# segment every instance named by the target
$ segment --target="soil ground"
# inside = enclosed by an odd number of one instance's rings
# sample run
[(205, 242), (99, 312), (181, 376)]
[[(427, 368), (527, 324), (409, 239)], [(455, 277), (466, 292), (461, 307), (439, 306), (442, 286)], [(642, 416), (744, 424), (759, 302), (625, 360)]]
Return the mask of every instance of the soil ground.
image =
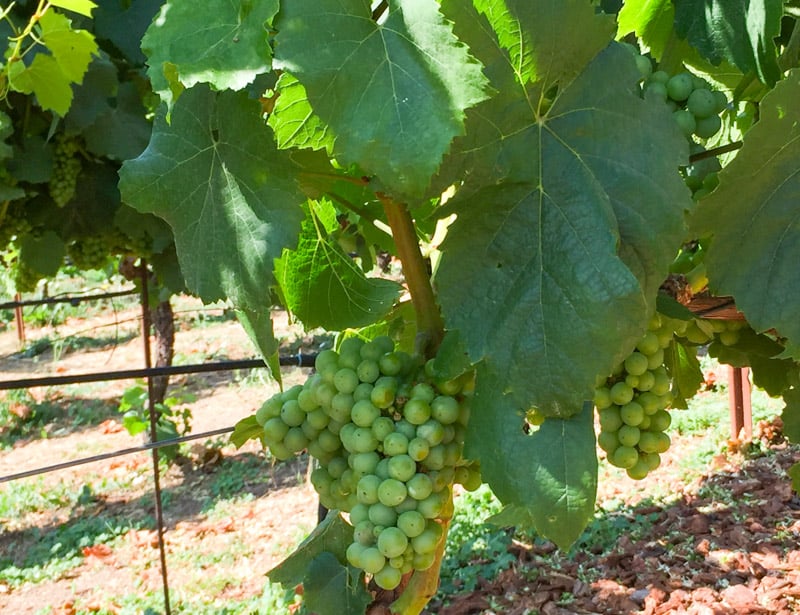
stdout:
[[(601, 483), (599, 508), (623, 507), (625, 513), (607, 515), (614, 546), (594, 554), (589, 547), (561, 555), (548, 541), (516, 539), (510, 546), (515, 562), (495, 579), (480, 581), (477, 590), (436, 599), (427, 612), (441, 615), (610, 613), (720, 615), (756, 613), (787, 615), (800, 612), (800, 500), (793, 494), (786, 470), (800, 459), (799, 449), (784, 444), (774, 424), (761, 425), (755, 456), (738, 442), (730, 453), (717, 455), (698, 477), (687, 483), (680, 455), (703, 436), (677, 437), (662, 466), (647, 479), (677, 497), (664, 504), (648, 498), (644, 487), (618, 474)], [(172, 601), (190, 603), (195, 594), (221, 601), (247, 600), (264, 592), (264, 575), (315, 525), (317, 501), (305, 478), (308, 466), (301, 460), (271, 468), (253, 442), (236, 451), (223, 437), (197, 441), (160, 477), (165, 499), (165, 540)], [(16, 488), (42, 493), (80, 491), (82, 485), (92, 485), (84, 499), (65, 498), (64, 506), (29, 507), (21, 517), (0, 519), (0, 558), (21, 563), (39, 545), (58, 545), (47, 537), (67, 527), (87, 528), (87, 541), (70, 567), (39, 582), (0, 584), (0, 613), (15, 614), (134, 613), (125, 609), (125, 595), (158, 594), (162, 585), (154, 517), (151, 454), (141, 452), (0, 485), (0, 492)], [(115, 406), (130, 380), (98, 384), (29, 390), (35, 402), (70, 403), (100, 408), (101, 417), (77, 422), (73, 413), (0, 451), (0, 477), (53, 464), (142, 444), (122, 429)], [(69, 320), (54, 330), (38, 329), (30, 336), (106, 335), (111, 341), (59, 353), (55, 345), (34, 356), (20, 356), (13, 326), (0, 333), (0, 380), (134, 368), (142, 365), (141, 338), (137, 336), (136, 307)], [(206, 374), (172, 378), (171, 391), (190, 391), (198, 397), (191, 405), (193, 433), (230, 426), (251, 413), (278, 388), (263, 372)], [(179, 311), (175, 362), (196, 362), (253, 357), (256, 353), (239, 325), (219, 312), (202, 322)], [(314, 341), (276, 312), (276, 331), (293, 349), (312, 346)], [(98, 534), (92, 519), (113, 519), (120, 526)], [(284, 379), (290, 383), (304, 380), (303, 369), (285, 369)], [(187, 300), (181, 303), (189, 315), (200, 306)]]

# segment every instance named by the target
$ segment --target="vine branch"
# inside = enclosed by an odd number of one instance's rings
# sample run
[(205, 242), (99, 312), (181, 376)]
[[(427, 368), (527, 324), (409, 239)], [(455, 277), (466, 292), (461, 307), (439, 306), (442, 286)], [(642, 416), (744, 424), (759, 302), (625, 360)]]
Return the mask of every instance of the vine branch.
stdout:
[(743, 141), (736, 141), (728, 144), (707, 150), (690, 156), (689, 159), (690, 163), (720, 155), (740, 149), (743, 145)]
[(386, 214), (389, 223), (416, 314), (418, 331), (417, 350), (426, 356), (437, 349), (443, 336), (444, 328), (443, 321), (431, 285), (427, 265), (421, 253), (414, 223), (406, 204), (397, 202), (383, 193), (377, 193)]

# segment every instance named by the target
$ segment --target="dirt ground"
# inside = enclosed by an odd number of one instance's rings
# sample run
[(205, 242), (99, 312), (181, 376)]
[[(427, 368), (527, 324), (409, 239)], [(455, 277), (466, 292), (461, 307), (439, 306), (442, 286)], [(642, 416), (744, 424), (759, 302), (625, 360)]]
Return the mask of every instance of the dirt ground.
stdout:
[[(761, 425), (759, 435), (768, 455), (751, 456), (735, 453), (717, 456), (705, 476), (688, 485), (678, 473), (679, 439), (652, 478), (682, 497), (674, 505), (659, 506), (643, 501), (635, 483), (626, 480), (601, 484), (600, 503), (619, 499), (634, 506), (626, 521), (647, 517), (653, 528), (646, 536), (634, 539), (620, 530), (614, 551), (600, 556), (587, 550), (568, 558), (543, 541), (513, 542), (514, 565), (494, 580), (482, 582), (477, 590), (453, 596), (445, 603), (431, 603), (427, 613), (439, 615), (497, 614), (522, 615), (567, 615), (572, 613), (731, 615), (754, 613), (785, 615), (800, 613), (800, 500), (793, 494), (786, 472), (800, 457), (800, 451), (783, 443), (773, 425)], [(235, 502), (228, 512), (209, 514), (204, 486), (220, 467), (220, 458), (257, 459), (261, 452), (250, 442), (240, 452), (222, 444), (211, 446), (201, 441), (162, 477), (162, 488), (172, 497), (165, 511), (167, 560), (172, 594), (178, 600), (200, 590), (223, 599), (242, 599), (261, 594), (265, 572), (285, 555), (316, 522), (317, 499), (305, 482), (306, 467), (302, 461), (267, 471), (268, 476), (241, 485), (253, 497)], [(101, 543), (85, 546), (81, 563), (56, 579), (14, 588), (0, 584), (0, 612), (19, 615), (46, 612), (70, 615), (79, 603), (85, 610), (112, 612), (120, 607), (111, 596), (161, 590), (156, 533), (140, 524), (116, 541), (113, 550)], [(136, 334), (136, 308), (95, 317), (92, 326), (115, 332), (120, 342), (62, 354), (56, 361), (52, 349), (32, 357), (20, 357), (13, 327), (0, 334), (0, 381), (15, 378), (132, 368), (142, 366), (141, 340)], [(14, 448), (0, 451), (0, 476), (140, 444), (112, 416), (103, 423), (47, 433), (47, 437), (19, 440)], [(192, 404), (194, 433), (227, 426), (252, 413), (277, 387), (263, 375), (209, 374), (174, 378), (171, 386), (192, 391), (199, 400)], [(118, 495), (95, 498), (79, 510), (86, 519), (120, 509), (136, 522), (154, 514), (149, 454), (143, 452), (46, 474), (37, 488), (80, 483), (86, 476), (111, 481), (137, 475), (137, 480)], [(179, 326), (175, 345), (179, 363), (253, 357), (255, 352), (237, 322), (221, 320), (210, 324)], [(0, 552), (22, 548), (33, 539), (32, 528), (44, 533), (74, 518), (77, 510), (66, 508), (53, 513), (31, 514), (19, 519), (0, 519)], [(113, 401), (131, 384), (128, 380), (82, 387), (79, 395)], [(205, 577), (222, 567), (228, 582), (218, 587), (202, 585), (203, 573), (182, 559), (187, 548), (206, 560)], [(300, 343), (313, 343), (278, 313), (276, 331)], [(58, 326), (59, 337), (87, 330), (87, 322), (78, 320)], [(31, 389), (35, 399), (74, 395), (61, 389)], [(286, 369), (287, 382), (303, 381), (303, 369)], [(243, 376), (252, 379), (248, 386), (240, 386)]]

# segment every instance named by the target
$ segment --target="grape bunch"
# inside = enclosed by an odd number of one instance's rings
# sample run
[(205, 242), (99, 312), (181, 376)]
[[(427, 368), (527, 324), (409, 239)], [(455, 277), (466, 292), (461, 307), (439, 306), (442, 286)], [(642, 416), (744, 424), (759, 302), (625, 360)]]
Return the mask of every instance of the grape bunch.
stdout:
[(49, 184), (49, 192), (57, 206), (64, 207), (75, 195), (76, 191), (77, 179), (82, 167), (80, 159), (77, 155), (80, 149), (80, 145), (77, 139), (65, 135), (61, 132), (55, 139), (53, 172)]
[(482, 484), (478, 464), (462, 459), (464, 434), (469, 412), (469, 400), (474, 384), (471, 373), (444, 382), (433, 377), (432, 360), (421, 367), (409, 354), (396, 350), (391, 339), (383, 335), (366, 343), (357, 337), (344, 340), (338, 352), (323, 350), (315, 361), (316, 372), (302, 385), (297, 385), (267, 400), (256, 413), (256, 421), (263, 426), (264, 440), (275, 458), (284, 460), (305, 449), (321, 464), (311, 473), (311, 481), (325, 507), (349, 512), (355, 540), (347, 549), (348, 562), (372, 575), (376, 584), (385, 589), (395, 589), (405, 573), (429, 568), (434, 562), (436, 548), (444, 532), (438, 521), (452, 496), (452, 487), (455, 482), (472, 491)]
[(669, 347), (674, 335), (672, 319), (662, 318), (657, 312), (649, 323), (647, 331), (637, 344), (635, 349), (595, 391), (594, 402), (599, 414), (600, 431), (597, 444), (607, 453), (609, 462), (626, 470), (632, 479), (641, 479), (660, 465), (660, 454), (669, 449), (670, 439), (665, 432), (672, 420), (667, 410), (672, 400), (671, 382), (664, 364), (664, 350)]
[(88, 235), (71, 242), (67, 246), (67, 253), (70, 260), (78, 269), (83, 270), (102, 269), (107, 265), (113, 253), (110, 249), (108, 237), (103, 234), (92, 236)]
[(709, 139), (718, 133), (722, 126), (720, 115), (729, 105), (725, 93), (714, 89), (706, 80), (687, 71), (672, 75), (662, 70), (653, 71), (653, 64), (650, 58), (641, 54), (637, 47), (626, 43), (625, 46), (634, 56), (642, 81), (641, 93), (645, 100), (652, 100), (666, 103), (672, 111), (674, 119), (687, 138), (694, 144), (694, 137), (701, 139)]

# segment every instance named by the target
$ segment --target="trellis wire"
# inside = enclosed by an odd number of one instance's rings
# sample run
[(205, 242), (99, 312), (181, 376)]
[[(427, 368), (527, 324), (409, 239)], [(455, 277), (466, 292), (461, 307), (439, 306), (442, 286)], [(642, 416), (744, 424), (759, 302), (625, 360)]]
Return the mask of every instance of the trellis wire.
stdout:
[[(141, 323), (145, 367), (141, 369), (120, 370), (48, 377), (30, 378), (0, 381), (0, 390), (23, 389), (38, 387), (129, 379), (146, 378), (148, 386), (148, 411), (150, 418), (150, 442), (140, 445), (4, 476), (0, 476), (0, 484), (20, 479), (44, 474), (111, 458), (152, 450), (153, 462), (153, 478), (159, 553), (163, 591), (165, 615), (171, 615), (168, 575), (164, 537), (164, 526), (158, 457), (158, 449), (184, 442), (230, 433), (234, 430), (233, 426), (170, 439), (157, 441), (155, 429), (158, 416), (154, 407), (152, 379), (158, 376), (226, 371), (241, 369), (258, 369), (268, 367), (263, 359), (247, 359), (175, 366), (152, 367), (150, 345), (150, 316), (146, 266), (142, 266), (142, 290), (129, 290), (83, 296), (63, 296), (24, 301), (20, 300), (0, 304), (0, 309), (14, 309), (18, 311), (25, 306), (65, 303), (76, 305), (84, 301), (106, 299), (139, 293), (142, 312)], [(317, 354), (304, 354), (299, 352), (295, 355), (281, 355), (279, 359), (280, 366), (313, 367)]]

